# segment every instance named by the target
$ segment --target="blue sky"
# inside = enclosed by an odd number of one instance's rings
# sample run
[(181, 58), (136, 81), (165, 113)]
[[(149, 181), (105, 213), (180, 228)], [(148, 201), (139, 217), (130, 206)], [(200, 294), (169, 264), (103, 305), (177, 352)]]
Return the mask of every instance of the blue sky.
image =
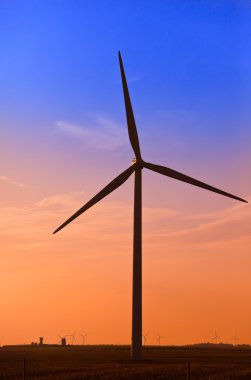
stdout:
[[(127, 75), (143, 152), (146, 159), (166, 164), (195, 176), (201, 174), (205, 168), (218, 168), (218, 173), (212, 169), (208, 179), (215, 177), (217, 183), (225, 171), (228, 180), (223, 185), (230, 183), (230, 172), (238, 175), (243, 187), (246, 183), (244, 172), (239, 174), (242, 163), (250, 157), (250, 117), (249, 112), (251, 96), (250, 86), (251, 78), (251, 3), (247, 1), (121, 1), (2, 1), (0, 5), (0, 55), (1, 59), (0, 70), (1, 129), (4, 138), (1, 147), (7, 155), (10, 148), (19, 155), (23, 167), (32, 159), (37, 164), (42, 176), (52, 159), (55, 166), (51, 169), (57, 171), (61, 165), (72, 167), (94, 155), (94, 169), (105, 179), (104, 169), (106, 164), (110, 166), (116, 156), (115, 170), (123, 169), (133, 155), (125, 139), (117, 146), (118, 139), (123, 138), (123, 132), (116, 132), (116, 127), (126, 130), (124, 106), (117, 54), (121, 50)], [(92, 133), (107, 134), (107, 124), (112, 131), (115, 153), (108, 144), (105, 154), (100, 146), (105, 139), (93, 143)], [(92, 143), (86, 145), (80, 134), (76, 134), (76, 128), (84, 129)], [(6, 170), (14, 171), (14, 165), (5, 161)], [(50, 179), (43, 177), (43, 182)], [(74, 186), (81, 186), (75, 182)]]
[[(133, 176), (119, 189), (110, 195), (61, 233), (53, 236), (52, 231), (130, 164), (133, 154), (128, 138), (117, 50), (121, 50), (138, 128), (143, 158), (154, 163), (166, 165), (245, 199), (251, 200), (251, 180), (250, 176), (251, 146), (250, 110), (251, 96), (251, 1), (211, 0), (120, 1), (50, 0), (0, 0), (0, 275), (3, 288), (1, 323), (1, 344), (33, 341), (40, 333), (50, 342), (58, 342), (58, 334), (68, 334), (74, 331), (89, 331), (89, 343), (130, 343)], [(244, 204), (144, 170), (143, 179), (144, 330), (150, 333), (149, 342), (156, 344), (156, 330), (167, 337), (168, 344), (209, 341), (216, 330), (225, 342), (237, 331), (241, 343), (250, 342), (250, 279), (251, 216), (250, 203)]]

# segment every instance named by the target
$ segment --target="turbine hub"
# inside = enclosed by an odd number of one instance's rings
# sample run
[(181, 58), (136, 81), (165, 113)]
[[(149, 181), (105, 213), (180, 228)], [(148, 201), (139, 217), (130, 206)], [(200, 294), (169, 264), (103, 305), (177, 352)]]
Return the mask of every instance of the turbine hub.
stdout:
[(135, 165), (136, 163), (136, 167), (139, 168), (143, 169), (144, 165), (144, 162), (141, 157), (137, 159), (135, 156), (132, 160), (132, 163), (130, 164)]
[(136, 157), (135, 156), (132, 160), (132, 165), (136, 163), (137, 161)]

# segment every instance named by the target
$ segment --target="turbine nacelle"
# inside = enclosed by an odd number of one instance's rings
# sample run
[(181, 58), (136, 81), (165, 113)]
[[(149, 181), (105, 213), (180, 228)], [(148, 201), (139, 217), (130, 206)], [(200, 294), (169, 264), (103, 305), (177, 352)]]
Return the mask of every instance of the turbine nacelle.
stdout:
[(141, 157), (139, 158), (134, 157), (132, 160), (132, 165), (135, 165), (135, 168), (142, 169), (143, 169), (144, 165), (144, 162)]

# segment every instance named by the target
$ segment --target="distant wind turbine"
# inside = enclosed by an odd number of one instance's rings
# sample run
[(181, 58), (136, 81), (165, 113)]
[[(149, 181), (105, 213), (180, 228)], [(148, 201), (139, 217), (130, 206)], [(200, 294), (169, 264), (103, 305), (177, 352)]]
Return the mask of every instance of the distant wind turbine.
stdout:
[(157, 331), (157, 342), (160, 347), (161, 343), (161, 339), (165, 339), (165, 336), (161, 336)]
[(215, 343), (218, 344), (218, 339), (219, 339), (221, 338), (217, 335), (217, 331), (215, 329), (215, 336), (211, 339), (215, 340)]
[(146, 343), (146, 339), (148, 335), (148, 333), (144, 334), (142, 334), (143, 340), (143, 344), (145, 347)]
[(82, 344), (85, 345), (87, 334), (88, 336), (88, 333), (84, 334), (80, 334), (82, 333), (79, 334), (82, 336)]
[(61, 345), (65, 345), (66, 343), (66, 337), (70, 336), (68, 335), (64, 335), (66, 336), (57, 335), (60, 337), (60, 341), (59, 339), (58, 344), (60, 343)]
[(237, 197), (191, 177), (170, 168), (146, 162), (142, 159), (137, 130), (131, 102), (121, 55), (119, 51), (119, 61), (123, 88), (127, 122), (129, 137), (135, 156), (130, 167), (120, 174), (90, 200), (54, 231), (54, 234), (63, 228), (79, 216), (97, 203), (120, 186), (135, 172), (134, 183), (134, 223), (133, 246), (133, 282), (132, 317), (132, 337), (131, 356), (133, 360), (137, 360), (141, 359), (142, 351), (142, 169), (145, 168), (174, 179), (180, 181), (232, 198), (239, 201), (246, 202), (244, 199)]
[(236, 332), (234, 337), (230, 339), (234, 341), (234, 344), (236, 347), (237, 343), (238, 338), (239, 340), (237, 333), (238, 332)]
[(76, 331), (72, 334), (68, 334), (67, 336), (71, 337), (71, 344), (74, 345), (75, 339)]

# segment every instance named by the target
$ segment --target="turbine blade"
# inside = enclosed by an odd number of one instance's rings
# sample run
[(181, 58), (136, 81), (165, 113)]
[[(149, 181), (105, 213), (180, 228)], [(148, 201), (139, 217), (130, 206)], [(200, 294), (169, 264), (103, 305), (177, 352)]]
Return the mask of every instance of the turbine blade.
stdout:
[(137, 130), (135, 121), (132, 107), (128, 88), (124, 69), (122, 59), (120, 52), (119, 53), (119, 61), (122, 80), (123, 89), (125, 106), (126, 112), (128, 131), (130, 141), (133, 149), (135, 153), (136, 158), (141, 158), (141, 155), (139, 142)]
[(52, 233), (54, 234), (56, 233), (67, 225), (83, 213), (102, 199), (120, 186), (127, 180), (134, 171), (135, 169), (136, 164), (134, 164), (123, 172), (112, 181), (104, 188), (90, 200), (75, 213), (61, 225)]
[(236, 200), (248, 203), (247, 201), (243, 199), (231, 194), (216, 188), (212, 186), (193, 178), (174, 170), (166, 167), (149, 163), (144, 162), (144, 167), (156, 172), (162, 174), (180, 181), (185, 182), (192, 185), (220, 194), (230, 198), (236, 199)]

